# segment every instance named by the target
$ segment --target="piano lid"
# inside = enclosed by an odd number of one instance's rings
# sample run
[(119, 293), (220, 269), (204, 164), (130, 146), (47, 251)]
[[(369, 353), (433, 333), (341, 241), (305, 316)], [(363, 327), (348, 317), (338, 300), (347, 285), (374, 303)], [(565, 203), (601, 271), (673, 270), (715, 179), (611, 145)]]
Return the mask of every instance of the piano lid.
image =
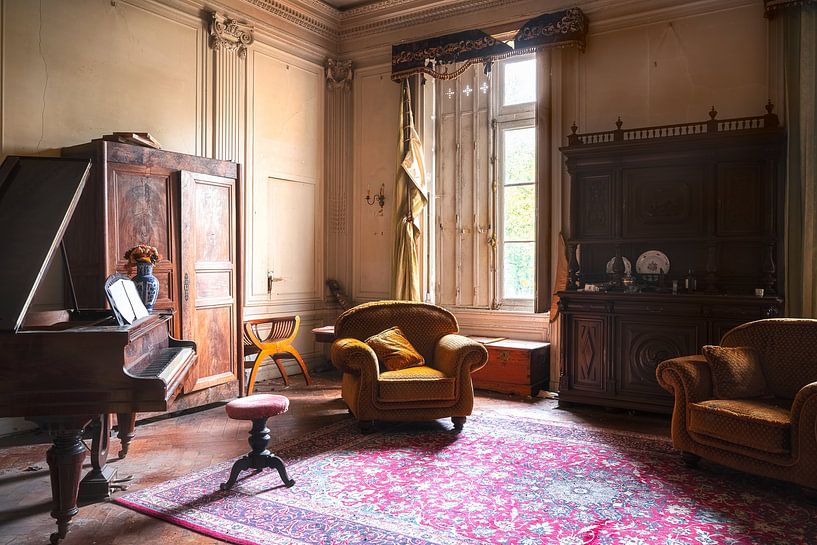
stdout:
[(8, 156), (0, 167), (0, 240), (0, 258), (3, 264), (0, 268), (0, 331), (17, 331), (21, 324), (34, 295), (59, 245), (81, 195), (90, 170), (90, 160), (58, 158)]

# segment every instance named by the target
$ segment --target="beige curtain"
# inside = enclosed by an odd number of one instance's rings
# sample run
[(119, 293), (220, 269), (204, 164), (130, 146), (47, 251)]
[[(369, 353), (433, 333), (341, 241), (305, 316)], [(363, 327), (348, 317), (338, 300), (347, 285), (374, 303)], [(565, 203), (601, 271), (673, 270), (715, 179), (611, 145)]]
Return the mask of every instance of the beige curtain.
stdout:
[(785, 243), (786, 263), (786, 312), (788, 316), (817, 318), (817, 135), (814, 130), (817, 125), (817, 6), (811, 5), (785, 9), (774, 17), (783, 25), (786, 110), (786, 121), (788, 136)]
[(400, 156), (402, 160), (397, 171), (395, 195), (395, 244), (393, 269), (394, 275), (393, 298), (399, 300), (422, 301), (418, 247), (420, 235), (419, 217), (427, 202), (427, 188), (425, 174), (425, 167), (421, 140), (414, 126), (409, 85), (406, 78), (401, 82), (402, 90), (402, 101), (400, 121)]

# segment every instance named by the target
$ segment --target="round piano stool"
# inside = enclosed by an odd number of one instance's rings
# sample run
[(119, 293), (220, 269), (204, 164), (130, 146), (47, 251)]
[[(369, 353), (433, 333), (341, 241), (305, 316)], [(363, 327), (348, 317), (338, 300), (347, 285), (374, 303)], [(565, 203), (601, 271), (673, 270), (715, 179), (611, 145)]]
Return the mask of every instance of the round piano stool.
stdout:
[(289, 400), (285, 396), (270, 394), (257, 394), (233, 400), (226, 405), (226, 411), (229, 418), (236, 420), (252, 420), (252, 426), (248, 441), (252, 449), (250, 453), (235, 462), (232, 468), (228, 481), (220, 485), (221, 490), (228, 490), (233, 487), (240, 473), (247, 469), (254, 469), (259, 472), (266, 468), (273, 468), (277, 470), (285, 486), (290, 488), (295, 484), (294, 480), (289, 478), (282, 459), (271, 453), (267, 448), (270, 437), (270, 431), (266, 426), (268, 418), (287, 412), (289, 405)]

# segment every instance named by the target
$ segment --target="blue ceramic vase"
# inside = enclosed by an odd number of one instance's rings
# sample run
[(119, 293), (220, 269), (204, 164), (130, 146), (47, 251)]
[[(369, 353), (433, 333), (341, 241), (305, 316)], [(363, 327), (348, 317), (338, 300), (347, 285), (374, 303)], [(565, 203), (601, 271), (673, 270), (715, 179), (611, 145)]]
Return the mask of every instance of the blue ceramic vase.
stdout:
[(148, 311), (152, 311), (158, 297), (159, 291), (159, 281), (153, 274), (153, 269), (154, 265), (151, 263), (139, 262), (136, 264), (137, 272), (132, 279), (140, 296)]

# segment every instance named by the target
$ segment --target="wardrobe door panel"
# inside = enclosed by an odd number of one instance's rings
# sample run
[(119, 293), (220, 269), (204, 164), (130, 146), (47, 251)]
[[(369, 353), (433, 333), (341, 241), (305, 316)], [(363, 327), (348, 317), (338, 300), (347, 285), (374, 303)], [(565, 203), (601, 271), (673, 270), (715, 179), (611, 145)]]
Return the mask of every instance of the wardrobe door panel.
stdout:
[(236, 268), (237, 248), (236, 225), (236, 188), (234, 179), (181, 171), (182, 305), (182, 337), (196, 341), (199, 360), (193, 379), (187, 382), (186, 391), (193, 391), (237, 380), (239, 373), (238, 364), (239, 357), (236, 351), (237, 325)]

